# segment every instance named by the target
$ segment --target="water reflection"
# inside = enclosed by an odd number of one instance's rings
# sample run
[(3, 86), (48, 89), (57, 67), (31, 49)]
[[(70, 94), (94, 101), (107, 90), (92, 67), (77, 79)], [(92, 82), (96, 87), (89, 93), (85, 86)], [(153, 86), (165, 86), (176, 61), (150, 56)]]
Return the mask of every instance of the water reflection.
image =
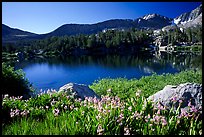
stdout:
[(151, 75), (153, 73), (161, 74), (164, 73), (175, 73), (183, 70), (190, 69), (194, 69), (201, 68), (202, 64), (202, 53), (184, 52), (186, 53), (178, 52), (170, 52), (172, 53), (164, 52), (159, 53), (155, 52), (141, 52), (134, 55), (118, 55), (84, 56), (60, 56), (52, 58), (47, 58), (39, 57), (32, 60), (27, 60), (20, 62), (15, 65), (16, 69), (21, 68), (26, 72), (26, 76), (33, 85), (38, 89), (44, 89), (52, 88), (57, 89), (65, 84), (69, 82), (73, 82), (85, 84), (89, 85), (97, 79), (111, 77), (109, 78), (125, 77), (129, 79), (132, 78), (140, 78), (143, 76)]
[(164, 64), (168, 63), (172, 65), (172, 67), (173, 67), (179, 70), (180, 71), (190, 69), (202, 69), (202, 52), (173, 52), (157, 51), (159, 52), (155, 52), (155, 56), (161, 65), (162, 63)]

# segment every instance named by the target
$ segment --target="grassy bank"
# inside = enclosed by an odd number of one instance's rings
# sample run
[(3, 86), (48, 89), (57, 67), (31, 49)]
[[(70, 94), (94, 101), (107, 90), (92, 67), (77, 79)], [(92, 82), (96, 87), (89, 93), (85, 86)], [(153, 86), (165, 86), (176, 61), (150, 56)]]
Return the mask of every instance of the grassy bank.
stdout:
[(176, 85), (187, 82), (202, 83), (202, 71), (197, 71), (195, 72), (191, 70), (189, 71), (183, 71), (179, 73), (175, 74), (168, 74), (158, 75), (154, 74), (150, 76), (145, 76), (138, 80), (139, 79), (133, 79), (129, 80), (124, 78), (112, 79), (102, 79), (98, 81), (96, 81), (89, 87), (91, 88), (99, 95), (103, 95), (107, 94), (107, 89), (111, 89), (111, 92), (108, 93), (113, 96), (118, 95), (121, 99), (125, 99), (135, 95), (136, 90), (141, 90), (144, 97), (147, 97), (153, 94), (162, 89), (167, 85)]
[(196, 52), (201, 52), (202, 50), (202, 45), (193, 45), (191, 46), (179, 46), (175, 48), (175, 51), (188, 51), (193, 52), (191, 51)]
[(57, 93), (56, 91), (49, 91), (45, 94), (38, 95), (37, 97), (24, 100), (20, 97), (10, 97), (4, 94), (2, 106), (4, 117), (8, 113), (7, 123), (3, 122), (2, 131), (3, 135), (48, 135), (85, 135), (83, 134), (90, 135), (94, 134), (103, 135), (113, 135), (124, 134), (126, 135), (131, 134), (138, 135), (136, 134), (149, 135), (166, 135), (170, 134), (183, 135), (195, 135), (202, 134), (202, 121), (198, 121), (199, 114), (190, 108), (194, 106), (189, 105), (189, 110), (180, 114), (178, 113), (172, 113), (167, 111), (162, 107), (154, 108), (150, 102), (146, 102), (146, 97), (162, 89), (165, 85), (170, 84), (175, 85), (186, 82), (202, 83), (202, 76), (201, 71), (193, 72), (195, 71), (185, 71), (177, 74), (155, 75), (141, 78), (140, 80), (134, 79), (129, 80), (125, 79), (103, 79), (96, 82), (90, 86), (93, 89), (102, 97), (101, 101), (95, 98), (87, 98), (83, 101), (79, 99), (75, 99), (72, 95), (68, 95), (64, 92)]

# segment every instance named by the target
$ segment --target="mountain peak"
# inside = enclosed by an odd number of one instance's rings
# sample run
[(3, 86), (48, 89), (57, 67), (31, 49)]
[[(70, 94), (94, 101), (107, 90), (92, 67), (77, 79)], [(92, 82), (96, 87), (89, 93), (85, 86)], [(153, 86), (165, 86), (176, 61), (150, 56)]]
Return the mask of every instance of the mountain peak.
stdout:
[(154, 14), (148, 14), (142, 17), (141, 18), (145, 20), (147, 20), (152, 19), (157, 17), (158, 19), (158, 17), (161, 18), (167, 19), (167, 17), (161, 15), (156, 13), (152, 13)]
[(174, 19), (174, 23), (178, 25), (181, 24), (182, 24), (182, 25), (192, 21), (201, 16), (202, 16), (202, 4), (200, 5), (195, 9), (190, 12), (188, 12), (184, 13), (179, 16), (175, 18)]
[(142, 19), (147, 20), (155, 17), (159, 15), (155, 13), (152, 14), (148, 14), (142, 17)]

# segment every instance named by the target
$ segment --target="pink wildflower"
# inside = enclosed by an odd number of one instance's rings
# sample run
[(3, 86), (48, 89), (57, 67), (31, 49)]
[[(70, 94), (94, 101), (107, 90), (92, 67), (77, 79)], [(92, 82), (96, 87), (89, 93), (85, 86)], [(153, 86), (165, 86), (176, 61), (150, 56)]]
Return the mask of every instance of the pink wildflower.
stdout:
[(132, 106), (131, 106), (127, 108), (129, 109), (127, 110), (132, 111)]
[(59, 109), (54, 109), (53, 112), (54, 116), (58, 116), (59, 114)]
[(97, 133), (98, 135), (102, 135), (104, 131), (104, 130), (100, 124), (99, 124), (97, 129)]
[(176, 97), (172, 97), (172, 101), (175, 102), (177, 101), (177, 97), (175, 96)]

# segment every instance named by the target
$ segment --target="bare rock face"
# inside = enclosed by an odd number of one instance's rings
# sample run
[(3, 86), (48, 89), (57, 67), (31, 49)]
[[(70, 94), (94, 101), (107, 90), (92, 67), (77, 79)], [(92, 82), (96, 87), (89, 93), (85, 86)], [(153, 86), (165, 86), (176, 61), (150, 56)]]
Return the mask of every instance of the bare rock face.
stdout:
[(93, 97), (93, 98), (95, 97), (99, 99), (101, 98), (91, 89), (87, 86), (83, 84), (69, 83), (65, 85), (61, 87), (60, 86), (59, 92), (66, 92), (70, 94), (73, 94), (77, 97), (83, 99), (85, 99), (85, 97)]
[(171, 108), (173, 103), (172, 99), (175, 103), (174, 106), (174, 110), (176, 110), (178, 108), (179, 104), (179, 100), (181, 101), (182, 99), (181, 109), (187, 109), (189, 101), (191, 101), (191, 105), (196, 106), (194, 107), (198, 110), (202, 108), (202, 84), (190, 83), (186, 83), (176, 86), (168, 85), (164, 87), (164, 89), (156, 93), (148, 98), (148, 100), (152, 100), (155, 103), (159, 102), (162, 105), (168, 107), (166, 108)]

